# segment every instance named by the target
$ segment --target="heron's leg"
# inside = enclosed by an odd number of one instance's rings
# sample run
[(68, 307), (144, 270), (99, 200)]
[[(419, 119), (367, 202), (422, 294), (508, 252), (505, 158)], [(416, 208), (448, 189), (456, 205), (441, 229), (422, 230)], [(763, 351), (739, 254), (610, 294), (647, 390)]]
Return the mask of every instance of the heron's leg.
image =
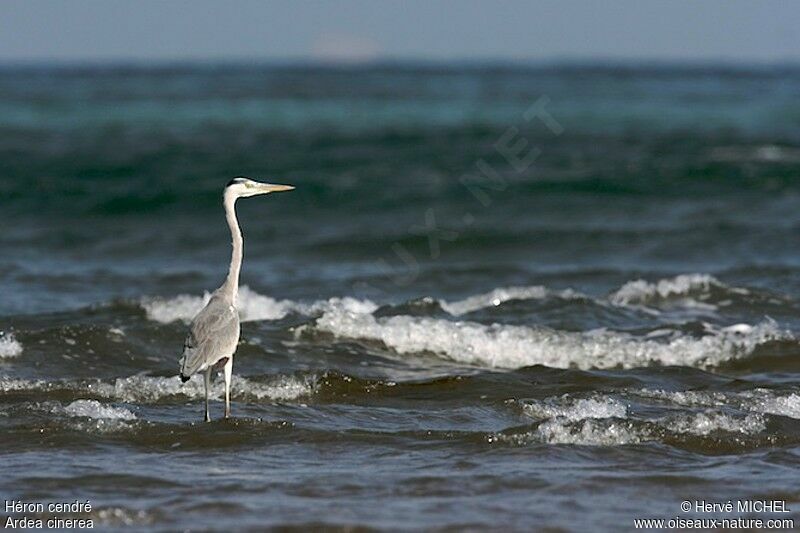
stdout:
[(205, 385), (205, 419), (204, 417), (205, 422), (210, 422), (209, 409), (209, 396), (210, 382), (211, 370), (212, 369), (208, 368), (205, 373), (204, 377)]
[(233, 357), (229, 357), (224, 367), (225, 395), (225, 418), (229, 418), (231, 413), (230, 406), (230, 390), (232, 371)]

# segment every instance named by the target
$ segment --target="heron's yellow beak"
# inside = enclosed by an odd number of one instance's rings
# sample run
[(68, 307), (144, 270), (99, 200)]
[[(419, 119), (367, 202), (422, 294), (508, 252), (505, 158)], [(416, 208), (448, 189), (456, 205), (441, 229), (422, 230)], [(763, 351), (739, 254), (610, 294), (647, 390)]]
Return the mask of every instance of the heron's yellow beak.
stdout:
[(295, 188), (294, 186), (278, 184), (258, 183), (257, 187), (258, 187), (260, 193), (267, 193), (285, 191), (293, 190)]

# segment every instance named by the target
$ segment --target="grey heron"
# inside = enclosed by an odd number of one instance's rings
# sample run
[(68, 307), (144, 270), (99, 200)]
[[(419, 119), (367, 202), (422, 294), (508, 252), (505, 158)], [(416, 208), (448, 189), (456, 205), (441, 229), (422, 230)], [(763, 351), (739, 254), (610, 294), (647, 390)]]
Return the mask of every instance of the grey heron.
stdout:
[(237, 306), (237, 297), (243, 253), (243, 239), (236, 215), (235, 207), (236, 199), (275, 192), (293, 190), (293, 186), (262, 183), (240, 176), (232, 179), (226, 186), (223, 193), (223, 203), (227, 221), (232, 237), (232, 257), (227, 277), (222, 285), (214, 292), (206, 305), (192, 320), (189, 333), (185, 340), (183, 354), (179, 362), (181, 380), (186, 383), (194, 373), (204, 372), (205, 390), (205, 421), (209, 423), (209, 394), (211, 371), (223, 369), (225, 385), (225, 418), (230, 417), (230, 386), (234, 354), (240, 337), (240, 324)]

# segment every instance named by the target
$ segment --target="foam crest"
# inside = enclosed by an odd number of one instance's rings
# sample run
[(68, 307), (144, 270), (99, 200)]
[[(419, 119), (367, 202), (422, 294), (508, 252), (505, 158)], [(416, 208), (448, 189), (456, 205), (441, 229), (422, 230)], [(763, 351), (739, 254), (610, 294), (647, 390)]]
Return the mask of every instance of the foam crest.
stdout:
[(522, 404), (523, 411), (526, 415), (542, 421), (536, 429), (526, 434), (524, 439), (552, 444), (572, 444), (605, 446), (631, 444), (640, 442), (640, 436), (631, 424), (625, 420), (628, 415), (627, 407), (618, 400), (607, 396), (598, 395), (590, 398), (571, 398), (568, 394), (555, 398), (549, 398), (543, 401), (529, 400)]
[(756, 434), (767, 429), (763, 416), (756, 414), (750, 414), (743, 417), (736, 417), (729, 414), (715, 411), (706, 411), (693, 414), (683, 414), (667, 418), (661, 422), (663, 426), (673, 432), (693, 435), (704, 436), (720, 431), (750, 435)]
[(454, 316), (458, 316), (486, 308), (498, 306), (508, 301), (517, 300), (544, 299), (551, 297), (572, 298), (581, 297), (581, 295), (572, 290), (552, 291), (542, 286), (513, 286), (504, 288), (497, 288), (491, 291), (450, 302), (440, 300), (439, 304), (445, 311)]
[[(680, 305), (684, 307), (713, 309), (717, 306), (703, 301), (710, 298), (712, 290), (717, 289), (730, 294), (746, 295), (751, 293), (746, 289), (728, 286), (709, 274), (692, 273), (680, 275), (651, 282), (640, 279), (627, 282), (605, 299), (596, 299), (595, 302), (600, 305), (612, 304), (619, 306), (658, 306), (664, 304)], [(551, 298), (574, 299), (589, 297), (571, 289), (554, 291), (542, 286), (513, 286), (502, 288), (497, 288), (491, 291), (451, 302), (439, 300), (440, 306), (453, 316), (460, 316), (482, 309), (498, 306), (508, 301)]]
[[(123, 401), (133, 403), (154, 403), (178, 396), (187, 396), (193, 399), (201, 399), (205, 397), (205, 391), (202, 376), (197, 376), (183, 384), (178, 376), (166, 377), (157, 377), (136, 375), (124, 378), (118, 378), (113, 385), (98, 392)], [(315, 381), (313, 377), (300, 378), (291, 376), (280, 376), (264, 383), (233, 375), (231, 385), (231, 395), (235, 398), (283, 401), (293, 400), (313, 393)], [(224, 383), (220, 379), (212, 382), (210, 397), (219, 398), (224, 395)]]
[[(559, 368), (633, 368), (656, 364), (701, 367), (712, 367), (726, 361), (747, 356), (760, 344), (773, 339), (791, 338), (790, 334), (779, 330), (772, 321), (754, 326), (745, 325), (717, 330), (710, 330), (710, 334), (699, 338), (675, 333), (666, 339), (649, 339), (603, 330), (583, 333), (557, 331), (544, 328), (496, 324), (488, 325), (422, 317), (398, 316), (377, 318), (370, 314), (336, 311), (325, 312), (316, 320), (314, 328), (337, 337), (377, 341), (400, 354), (430, 352), (463, 364), (511, 369), (539, 364)], [(307, 328), (298, 328), (300, 334)]]
[[(658, 306), (667, 303), (696, 308), (716, 309), (715, 305), (704, 302), (712, 289), (720, 289), (729, 293), (750, 294), (748, 290), (727, 286), (708, 274), (683, 274), (675, 277), (649, 282), (642, 280), (629, 281), (605, 298), (593, 300), (599, 305), (636, 306)], [(338, 297), (307, 303), (284, 299), (280, 300), (260, 294), (246, 286), (239, 289), (238, 306), (241, 321), (279, 320), (293, 312), (311, 316), (315, 316), (334, 310), (340, 310), (358, 313), (372, 313), (379, 307), (374, 302), (347, 297)], [(440, 307), (449, 314), (457, 317), (482, 309), (494, 307), (510, 301), (554, 298), (571, 299), (582, 299), (590, 297), (571, 289), (555, 291), (539, 285), (502, 287), (454, 301), (438, 300)], [(139, 302), (149, 319), (162, 323), (177, 321), (190, 322), (212, 296), (207, 292), (202, 296), (182, 294), (172, 298), (144, 298)]]
[(636, 393), (640, 396), (665, 400), (677, 405), (685, 407), (712, 407), (733, 406), (739, 409), (760, 414), (768, 414), (800, 419), (800, 396), (796, 393), (786, 393), (776, 392), (766, 389), (755, 389), (751, 391), (725, 393), (710, 391), (670, 391), (644, 389)]
[(268, 296), (262, 295), (250, 289), (246, 286), (242, 286), (239, 290), (237, 305), (239, 312), (241, 321), (246, 322), (251, 321), (278, 320), (283, 318), (295, 308), (294, 302), (287, 300), (277, 300)]
[[(144, 309), (148, 319), (162, 323), (168, 323), (176, 321), (190, 322), (208, 302), (212, 293), (206, 292), (203, 296), (181, 295), (169, 299), (149, 298), (142, 300), (140, 304)], [(246, 286), (239, 288), (237, 305), (241, 321), (278, 320), (286, 316), (295, 306), (294, 302), (287, 300), (276, 300), (268, 296), (262, 295)]]
[(22, 345), (16, 339), (13, 334), (10, 333), (0, 336), (0, 358), (13, 358), (19, 356), (23, 351)]
[(47, 383), (40, 380), (31, 380), (11, 378), (6, 376), (0, 376), (0, 392), (13, 392), (31, 390), (39, 390), (45, 387)]
[[(573, 398), (568, 395), (542, 400), (527, 400), (521, 405), (525, 414), (541, 421), (535, 429), (522, 433), (491, 435), (490, 441), (501, 441), (523, 446), (532, 442), (552, 444), (568, 444), (598, 446), (616, 446), (663, 440), (666, 434), (678, 437), (707, 437), (721, 432), (744, 435), (755, 435), (766, 430), (765, 415), (758, 413), (748, 413), (737, 415), (718, 409), (707, 409), (697, 412), (670, 413), (664, 416), (644, 417), (630, 413), (627, 407), (617, 399), (599, 394), (589, 398)], [(693, 402), (696, 398), (685, 398)]]
[(614, 446), (636, 444), (648, 439), (635, 429), (631, 424), (624, 422), (608, 422), (604, 420), (585, 420), (577, 424), (561, 418), (546, 421), (539, 425), (531, 437), (537, 441), (552, 444), (569, 444), (593, 446)]
[(698, 301), (709, 296), (708, 292), (715, 288), (747, 295), (748, 290), (726, 286), (710, 274), (682, 274), (672, 278), (662, 279), (655, 282), (648, 282), (641, 279), (627, 282), (616, 291), (609, 295), (609, 300), (616, 305), (647, 305), (663, 303), (669, 301), (675, 301), (688, 306), (700, 306), (715, 307)]
[[(239, 288), (237, 306), (241, 322), (275, 320), (280, 320), (292, 312), (308, 315), (318, 315), (331, 310), (340, 310), (352, 312), (367, 313), (374, 312), (379, 306), (368, 300), (360, 300), (349, 297), (322, 300), (309, 304), (285, 299), (279, 300), (260, 294), (246, 286)], [(140, 303), (146, 313), (148, 319), (162, 323), (168, 323), (176, 321), (190, 322), (208, 302), (212, 294), (207, 292), (203, 296), (181, 295), (169, 299), (151, 298), (143, 299)]]
[(372, 313), (380, 307), (370, 300), (360, 300), (350, 297), (341, 298), (335, 297), (327, 300), (318, 301), (310, 305), (296, 304), (296, 310), (307, 315), (318, 315), (327, 312), (361, 313), (363, 314)]
[(523, 410), (529, 416), (539, 419), (548, 419), (558, 417), (573, 421), (588, 419), (616, 418), (624, 418), (628, 415), (626, 406), (617, 400), (609, 397), (587, 398), (572, 400), (565, 395), (556, 402), (542, 402), (536, 401), (524, 403)]
[(782, 395), (777, 395), (768, 390), (761, 389), (754, 391), (740, 394), (745, 400), (747, 407), (751, 410), (759, 413), (779, 415), (797, 419), (800, 419), (800, 395), (793, 393)]
[(65, 407), (64, 411), (70, 416), (81, 417), (96, 419), (123, 420), (128, 421), (137, 419), (135, 414), (124, 408), (107, 405), (103, 404), (96, 400), (89, 400), (81, 399), (73, 402)]
[[(45, 391), (62, 388), (82, 394), (94, 396), (102, 399), (141, 404), (156, 403), (182, 396), (197, 399), (204, 399), (204, 388), (202, 376), (198, 375), (184, 384), (178, 376), (164, 377), (135, 375), (127, 377), (118, 378), (112, 383), (97, 381), (74, 383), (54, 381), (16, 379), (0, 375), (0, 393), (12, 392)], [(264, 382), (233, 375), (231, 391), (233, 397), (245, 400), (291, 401), (314, 393), (316, 385), (316, 376), (275, 376)], [(222, 398), (224, 391), (224, 383), (221, 379), (213, 380), (210, 394), (217, 398)], [(76, 404), (76, 409), (84, 404)]]

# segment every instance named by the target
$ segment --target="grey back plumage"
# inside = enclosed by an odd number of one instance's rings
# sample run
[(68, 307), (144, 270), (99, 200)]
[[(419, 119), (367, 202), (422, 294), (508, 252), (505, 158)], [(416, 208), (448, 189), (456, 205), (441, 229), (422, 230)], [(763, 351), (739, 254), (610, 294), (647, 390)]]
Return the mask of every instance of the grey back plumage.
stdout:
[(180, 361), (182, 375), (187, 377), (212, 365), (221, 358), (232, 356), (237, 346), (240, 334), (240, 324), (238, 312), (229, 299), (218, 291), (214, 293), (208, 303), (193, 320), (190, 327), (190, 331), (185, 341), (183, 355)]

